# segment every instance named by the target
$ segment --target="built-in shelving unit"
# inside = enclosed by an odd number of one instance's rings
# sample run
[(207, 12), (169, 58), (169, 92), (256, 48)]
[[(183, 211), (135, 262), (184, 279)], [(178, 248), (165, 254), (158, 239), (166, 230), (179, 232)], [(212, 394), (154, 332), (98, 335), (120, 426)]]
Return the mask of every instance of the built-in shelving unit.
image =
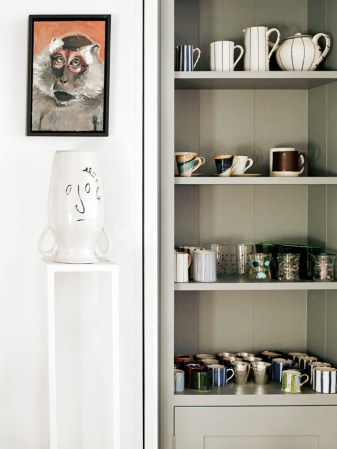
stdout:
[[(206, 392), (197, 392), (187, 387), (184, 393), (174, 393), (172, 386), (174, 353), (259, 352), (263, 350), (306, 351), (337, 366), (336, 330), (337, 310), (337, 281), (321, 283), (312, 281), (286, 282), (253, 282), (244, 277), (226, 275), (215, 283), (173, 283), (173, 248), (183, 245), (199, 246), (209, 243), (272, 242), (314, 244), (337, 252), (337, 52), (332, 49), (324, 65), (314, 72), (281, 72), (272, 60), (270, 72), (244, 72), (240, 62), (234, 72), (209, 72), (209, 43), (218, 40), (232, 40), (237, 44), (243, 44), (242, 30), (247, 26), (260, 25), (279, 28), (282, 39), (298, 32), (313, 34), (323, 32), (337, 37), (337, 2), (306, 0), (293, 1), (235, 0), (175, 0), (174, 6), (169, 0), (162, 4), (162, 140), (161, 144), (162, 206), (161, 226), (162, 246), (162, 319), (161, 449), (169, 449), (174, 436), (176, 449), (234, 447), (268, 447), (293, 447), (297, 445), (326, 449), (333, 447), (337, 434), (315, 424), (332, 413), (337, 420), (337, 395), (317, 395), (309, 385), (298, 395), (283, 394), (278, 383), (260, 386), (250, 382), (246, 385), (233, 384)], [(308, 154), (310, 163), (303, 175), (296, 177), (269, 177), (269, 150), (276, 147), (294, 147)], [(246, 155), (255, 161), (247, 173), (258, 176), (216, 177), (213, 156), (220, 153)], [(175, 177), (173, 171), (174, 151), (193, 151), (206, 158), (206, 163), (191, 177)], [(174, 72), (174, 46), (187, 43), (201, 49), (201, 58), (194, 72)], [(293, 426), (293, 419), (299, 412), (303, 418), (299, 427)], [(290, 418), (279, 427), (285, 414)], [(256, 436), (256, 443), (248, 438)]]

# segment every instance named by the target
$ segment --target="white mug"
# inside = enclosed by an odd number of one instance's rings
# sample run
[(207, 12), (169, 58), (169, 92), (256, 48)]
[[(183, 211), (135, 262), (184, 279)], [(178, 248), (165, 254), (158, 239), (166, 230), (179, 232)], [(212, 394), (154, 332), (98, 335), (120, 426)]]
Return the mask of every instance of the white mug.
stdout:
[(273, 176), (273, 155), (275, 152), (290, 151), (296, 151), (296, 149), (294, 148), (271, 148), (270, 151), (270, 155), (269, 166), (270, 176)]
[[(247, 156), (235, 156), (234, 159), (234, 163), (235, 167), (232, 173), (232, 175), (241, 175), (245, 173), (253, 164), (253, 160)], [(239, 161), (237, 165), (236, 163), (237, 159)]]
[(182, 392), (184, 391), (185, 383), (185, 375), (184, 371), (179, 369), (175, 369), (174, 372), (174, 391), (177, 392)]
[(337, 369), (330, 367), (315, 367), (313, 370), (313, 390), (319, 393), (336, 393), (336, 387)]
[[(239, 45), (235, 45), (233, 41), (218, 41), (210, 43), (210, 67), (211, 71), (234, 71), (235, 67), (243, 55), (244, 51), (243, 47)], [(236, 48), (240, 50), (238, 57), (234, 61), (234, 54)]]
[(193, 280), (197, 282), (217, 282), (217, 277), (216, 270), (217, 266), (216, 251), (206, 250), (197, 250), (194, 251), (193, 268)]
[(174, 278), (174, 282), (188, 282), (189, 280), (188, 270), (191, 263), (191, 257), (188, 253), (184, 252), (179, 252), (175, 251), (175, 262), (174, 271), (175, 275)]
[[(280, 32), (275, 28), (269, 29), (264, 26), (254, 26), (243, 30), (244, 34), (244, 44), (245, 48), (244, 65), (244, 71), (269, 71), (269, 63), (271, 55), (276, 49), (280, 40)], [(269, 37), (272, 32), (277, 33), (277, 38), (271, 50), (269, 48)]]

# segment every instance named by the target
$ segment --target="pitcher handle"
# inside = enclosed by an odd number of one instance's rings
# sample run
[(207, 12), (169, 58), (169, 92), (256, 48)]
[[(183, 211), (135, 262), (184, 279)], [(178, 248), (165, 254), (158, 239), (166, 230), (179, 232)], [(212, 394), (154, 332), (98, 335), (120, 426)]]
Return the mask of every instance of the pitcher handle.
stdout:
[(301, 174), (302, 174), (306, 165), (307, 165), (308, 161), (308, 157), (306, 153), (300, 152), (298, 154), (299, 160), (301, 157), (302, 161), (301, 164), (298, 170), (300, 175)]
[(43, 230), (39, 238), (38, 243), (38, 248), (40, 252), (48, 261), (52, 261), (56, 255), (57, 249), (55, 242), (52, 247), (50, 249), (46, 249), (43, 247), (43, 243), (46, 236), (50, 229), (50, 227), (48, 223)]
[(193, 69), (194, 69), (200, 58), (201, 52), (199, 48), (195, 48), (194, 50), (193, 48), (193, 55), (196, 50), (198, 53), (197, 59), (196, 60), (193, 65)]
[(330, 45), (331, 41), (330, 36), (324, 33), (317, 33), (313, 38), (313, 43), (316, 45), (318, 45), (318, 40), (320, 37), (324, 37), (325, 39), (325, 48), (323, 52), (316, 62), (315, 60), (315, 66), (317, 67), (323, 60), (326, 56), (330, 49)]
[(238, 62), (239, 62), (243, 55), (244, 51), (243, 47), (240, 45), (235, 45), (233, 51), (234, 52), (236, 48), (240, 49), (240, 53), (237, 59), (235, 60), (233, 68), (234, 69)]
[(109, 252), (111, 251), (112, 247), (112, 240), (109, 234), (105, 228), (103, 226), (102, 231), (104, 236), (106, 240), (107, 246), (105, 250), (104, 251), (100, 251), (97, 246), (96, 244), (95, 247), (95, 254), (98, 259), (102, 261), (106, 261), (107, 259), (106, 257)]
[(269, 37), (272, 32), (276, 32), (277, 36), (276, 42), (274, 44), (271, 50), (268, 55), (268, 59), (270, 59), (271, 56), (277, 48), (280, 40), (280, 32), (279, 30), (275, 28), (272, 28), (268, 30), (266, 34), (267, 38), (269, 38)]
[(302, 374), (300, 377), (301, 380), (303, 377), (306, 377), (306, 381), (305, 379), (301, 384), (300, 382), (300, 387), (302, 387), (307, 381), (308, 383), (309, 377), (310, 376), (306, 374)]

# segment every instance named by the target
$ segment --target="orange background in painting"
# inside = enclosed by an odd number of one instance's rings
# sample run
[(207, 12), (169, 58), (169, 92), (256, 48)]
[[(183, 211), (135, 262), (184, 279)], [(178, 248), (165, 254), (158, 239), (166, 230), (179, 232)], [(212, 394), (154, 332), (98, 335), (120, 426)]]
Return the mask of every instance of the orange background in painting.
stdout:
[(65, 37), (66, 35), (81, 34), (89, 38), (93, 43), (97, 43), (100, 45), (99, 58), (104, 63), (105, 47), (105, 21), (82, 21), (72, 20), (70, 21), (34, 21), (34, 46), (33, 50), (34, 56), (40, 52), (43, 48), (47, 46), (54, 37)]

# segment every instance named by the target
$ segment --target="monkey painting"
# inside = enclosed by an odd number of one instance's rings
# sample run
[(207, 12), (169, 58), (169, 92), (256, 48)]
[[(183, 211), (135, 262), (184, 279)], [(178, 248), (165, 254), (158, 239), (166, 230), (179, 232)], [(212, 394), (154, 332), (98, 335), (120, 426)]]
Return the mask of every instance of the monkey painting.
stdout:
[(74, 34), (63, 37), (54, 37), (46, 47), (34, 58), (33, 69), (32, 116), (32, 131), (62, 131), (66, 132), (103, 131), (104, 115), (104, 63), (99, 60), (100, 45), (91, 41), (88, 37), (80, 34)]

